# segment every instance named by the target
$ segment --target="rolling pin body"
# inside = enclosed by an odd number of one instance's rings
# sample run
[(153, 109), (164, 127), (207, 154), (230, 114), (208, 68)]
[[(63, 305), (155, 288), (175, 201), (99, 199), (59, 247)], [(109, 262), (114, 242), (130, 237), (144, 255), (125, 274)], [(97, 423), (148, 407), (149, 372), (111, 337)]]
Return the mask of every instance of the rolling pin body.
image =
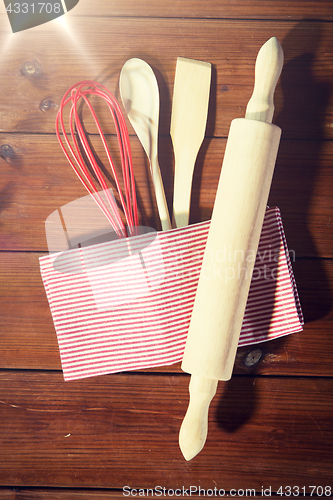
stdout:
[(212, 379), (229, 380), (231, 377), (250, 284), (278, 149), (281, 132), (281, 128), (269, 123), (242, 118), (232, 120), (217, 192), (195, 301), (181, 368), (186, 372)]
[(180, 448), (186, 460), (191, 460), (204, 446), (207, 434), (207, 420), (209, 404), (216, 391), (218, 380), (229, 380), (231, 377), (250, 285), (280, 139), (281, 131), (279, 127), (271, 124), (274, 110), (273, 95), (283, 64), (283, 50), (277, 38), (273, 37), (260, 48), (256, 61), (254, 90), (246, 110), (245, 119), (235, 119), (231, 125), (211, 221), (181, 369), (191, 374), (190, 391), (190, 403), (181, 427), (179, 437)]

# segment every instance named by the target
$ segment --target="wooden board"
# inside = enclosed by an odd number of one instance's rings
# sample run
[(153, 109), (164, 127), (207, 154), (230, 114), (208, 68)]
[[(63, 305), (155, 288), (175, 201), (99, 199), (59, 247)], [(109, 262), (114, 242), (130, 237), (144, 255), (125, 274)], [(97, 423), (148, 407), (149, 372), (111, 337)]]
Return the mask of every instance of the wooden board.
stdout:
[[(13, 35), (4, 7), (0, 7), (0, 371), (0, 500), (103, 500), (123, 497), (122, 487), (127, 484), (134, 488), (162, 486), (175, 488), (193, 484), (205, 488), (223, 487), (230, 497), (232, 488), (256, 488), (256, 498), (264, 498), (261, 489), (271, 487), (274, 498), (280, 486), (332, 486), (332, 301), (333, 279), (332, 256), (333, 66), (333, 3), (329, 0), (205, 0), (118, 1), (112, 0), (81, 1), (69, 14), (56, 21)], [(160, 130), (160, 162), (170, 208), (172, 204), (173, 154), (169, 131), (176, 58), (181, 56), (213, 63), (213, 77), (206, 137), (196, 165), (192, 198), (191, 223), (210, 218), (231, 119), (243, 116), (253, 87), (254, 63), (259, 47), (272, 36), (280, 38), (285, 54), (285, 66), (277, 89), (275, 122), (282, 127), (282, 138), (269, 203), (280, 207), (306, 323), (302, 333), (238, 350), (233, 380), (220, 386), (210, 412), (208, 441), (202, 453), (193, 462), (185, 463), (178, 447), (178, 431), (188, 404), (188, 378), (177, 365), (65, 383), (62, 376), (56, 336), (39, 272), (38, 257), (48, 251), (43, 227), (46, 217), (57, 208), (86, 194), (63, 156), (55, 136), (55, 118), (61, 98), (70, 85), (88, 77), (104, 82), (119, 99), (118, 82), (121, 67), (129, 57), (140, 57), (151, 64), (157, 76), (161, 97)], [(145, 156), (129, 125), (142, 221), (158, 228), (158, 217)], [(308, 498), (324, 497), (325, 490), (306, 490)], [(109, 120), (99, 106), (108, 133), (115, 134)], [(84, 116), (89, 132), (95, 133), (90, 117)]]
[(313, 484), (328, 485), (332, 483), (331, 451), (332, 447), (332, 380), (304, 378), (268, 378), (236, 377), (229, 382), (219, 384), (218, 392), (212, 403), (209, 420), (210, 432), (204, 451), (189, 464), (184, 461), (178, 448), (177, 433), (187, 405), (188, 377), (184, 375), (149, 376), (138, 374), (97, 377), (79, 382), (63, 383), (59, 374), (19, 372), (1, 372), (0, 377), (2, 390), (0, 403), (2, 452), (0, 458), (0, 484), (7, 485), (106, 487), (121, 488), (125, 486), (153, 488), (158, 485), (168, 488), (188, 488), (192, 485), (199, 485), (203, 488), (254, 488), (259, 491), (263, 485), (272, 486), (273, 491), (290, 484), (290, 467), (294, 484), (308, 487)]
[[(146, 0), (140, 3), (135, 0), (124, 0), (120, 2), (116, 0), (96, 0), (93, 4), (95, 16), (107, 16), (154, 17), (161, 18), (166, 17), (209, 18), (262, 19), (269, 20), (274, 19), (293, 20), (297, 19), (302, 20), (307, 19), (332, 20), (333, 10), (330, 0), (309, 0), (302, 2), (298, 0), (289, 0), (287, 4), (284, 0), (270, 0), (263, 3), (259, 0), (208, 0), (204, 2), (197, 0), (161, 0), (157, 3), (153, 0)], [(91, 8), (85, 1), (81, 1), (74, 10), (70, 11), (70, 16), (91, 16)]]
[[(332, 74), (333, 56), (331, 50), (333, 43), (333, 33), (329, 22), (289, 22), (229, 20), (166, 19), (89, 17), (89, 36), (86, 35), (87, 19), (79, 16), (70, 18), (68, 32), (54, 22), (11, 35), (5, 17), (0, 18), (0, 48), (2, 46), (0, 72), (0, 89), (6, 97), (1, 106), (2, 112), (0, 131), (54, 133), (54, 120), (62, 96), (70, 86), (84, 79), (93, 79), (106, 84), (119, 97), (118, 84), (121, 67), (131, 57), (140, 57), (150, 64), (157, 73), (161, 94), (161, 134), (169, 134), (172, 92), (177, 57), (180, 56), (209, 62), (213, 65), (212, 86), (207, 132), (208, 136), (227, 136), (231, 119), (244, 116), (246, 106), (253, 89), (255, 59), (260, 46), (274, 35), (279, 39), (285, 52), (285, 64), (281, 80), (276, 91), (276, 111), (274, 121), (283, 128), (283, 138), (333, 138), (333, 98), (330, 91), (330, 81)], [(49, 50), (50, 46), (58, 48), (54, 51)]]
[[(18, 488), (12, 489), (4, 488), (0, 489), (0, 496), (1, 500), (124, 500), (124, 496), (122, 491), (114, 491), (91, 489), (48, 488)], [(139, 488), (137, 489), (133, 488), (132, 493), (132, 497), (140, 494), (140, 498), (146, 499), (151, 497), (155, 490), (151, 490), (147, 495), (143, 495)], [(246, 490), (238, 489), (240, 490), (232, 491), (233, 498), (238, 499), (242, 498), (245, 494)], [(260, 495), (250, 495), (253, 500), (263, 499), (263, 495), (260, 490)], [(195, 500), (205, 500), (207, 497), (203, 495), (195, 495)], [(316, 499), (321, 497), (314, 494), (310, 497)], [(170, 489), (171, 490), (165, 490), (166, 492), (170, 491), (170, 497), (174, 490)], [(263, 490), (269, 495), (269, 490), (264, 488)], [(177, 498), (188, 498), (185, 496), (180, 496)], [(314, 487), (314, 491), (317, 491), (317, 487)], [(287, 492), (294, 490), (287, 489)], [(249, 495), (251, 490), (247, 491)], [(319, 488), (319, 492), (321, 492), (321, 488)], [(161, 493), (159, 489), (157, 493)], [(295, 487), (295, 493), (297, 490)], [(127, 495), (131, 497), (131, 494)]]
[[(309, 1), (300, 3), (299, 0), (292, 0), (287, 3), (281, 0), (277, 0), (262, 2), (254, 0), (205, 0), (205, 2), (186, 0), (179, 1), (173, 0), (162, 0), (157, 3), (152, 0), (147, 0), (143, 3), (139, 3), (134, 0), (125, 0), (121, 2), (114, 0), (103, 0), (98, 2), (98, 11), (95, 13), (99, 15), (128, 16), (164, 17), (213, 18), (244, 18), (244, 11), (247, 19), (301, 19), (313, 19), (332, 20), (333, 12), (332, 4), (329, 0)], [(85, 2), (81, 2), (74, 11), (70, 15), (86, 15), (90, 12)]]
[[(0, 245), (3, 250), (47, 251), (44, 223), (47, 217), (57, 208), (87, 194), (68, 163), (54, 135), (0, 134), (0, 145), (9, 145), (13, 155), (0, 159), (3, 166), (0, 181), (0, 210), (1, 222)], [(333, 175), (331, 166), (333, 159), (333, 143), (329, 141), (311, 141), (281, 140), (269, 201), (269, 206), (278, 206), (281, 211), (289, 248), (292, 252), (292, 257), (320, 257), (331, 258), (333, 254), (333, 234), (332, 227), (333, 207), (330, 201), (333, 188)], [(199, 153), (194, 173), (190, 219), (191, 223), (208, 220), (211, 216), (226, 143), (225, 139), (206, 139)], [(133, 135), (131, 139), (134, 169), (139, 198), (140, 224), (160, 228), (154, 194), (149, 171), (148, 161), (138, 140)], [(159, 142), (160, 165), (170, 210), (172, 206), (174, 160), (171, 139), (163, 136)], [(114, 157), (117, 162), (118, 145), (112, 136), (110, 143)], [(101, 153), (101, 142), (93, 137), (92, 142), (97, 152)]]

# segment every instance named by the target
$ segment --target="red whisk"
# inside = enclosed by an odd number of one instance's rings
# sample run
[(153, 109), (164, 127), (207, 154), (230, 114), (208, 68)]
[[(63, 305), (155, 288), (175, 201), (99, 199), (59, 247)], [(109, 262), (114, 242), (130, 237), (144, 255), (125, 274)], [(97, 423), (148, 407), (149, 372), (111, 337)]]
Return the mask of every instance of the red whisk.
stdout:
[[(138, 213), (129, 136), (124, 116), (118, 103), (110, 91), (104, 86), (96, 82), (87, 80), (78, 83), (69, 88), (62, 99), (56, 119), (56, 133), (60, 144), (67, 159), (80, 180), (108, 219), (118, 236), (127, 236), (134, 233), (134, 229), (138, 224)], [(94, 156), (79, 116), (78, 106), (82, 101), (86, 104), (92, 115), (105, 150), (115, 182), (123, 212), (126, 220), (126, 227), (123, 221), (116, 201), (109, 188)], [(90, 95), (99, 96), (106, 102), (114, 122), (120, 150), (124, 190), (123, 194), (109, 148), (93, 107), (89, 100)], [(90, 166), (106, 196), (109, 207), (102, 199), (95, 185), (87, 164)], [(71, 102), (68, 120), (70, 134), (66, 133), (64, 122), (64, 107)], [(81, 149), (85, 152), (86, 160), (84, 158)], [(64, 142), (61, 137), (62, 132)]]

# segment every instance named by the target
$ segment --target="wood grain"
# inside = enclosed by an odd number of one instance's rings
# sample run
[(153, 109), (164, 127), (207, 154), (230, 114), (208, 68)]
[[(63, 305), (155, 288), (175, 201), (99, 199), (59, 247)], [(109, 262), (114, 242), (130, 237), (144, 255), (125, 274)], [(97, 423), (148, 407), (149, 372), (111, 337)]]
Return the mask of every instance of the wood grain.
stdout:
[[(254, 64), (259, 47), (274, 35), (281, 41), (285, 55), (285, 62), (281, 80), (277, 87), (275, 121), (282, 129), (284, 138), (333, 138), (333, 97), (330, 88), (333, 60), (333, 33), (330, 23), (312, 21), (290, 22), (200, 19), (170, 19), (86, 17), (80, 16), (69, 19), (70, 24), (67, 32), (59, 23), (51, 23), (11, 35), (4, 17), (0, 18), (0, 87), (5, 97), (0, 103), (0, 131), (54, 133), (54, 123), (56, 112), (63, 94), (72, 84), (85, 79), (93, 79), (106, 84), (119, 98), (118, 83), (121, 68), (128, 58), (135, 57), (142, 58), (152, 66), (158, 77), (161, 96), (161, 110), (160, 131), (163, 136), (169, 133), (172, 91), (177, 57), (181, 56), (209, 62), (213, 65), (212, 87), (207, 132), (208, 136), (227, 136), (231, 120), (243, 116), (254, 86)], [(55, 52), (49, 47), (58, 47)]]
[[(157, 3), (153, 0), (147, 0), (140, 2), (133, 0), (124, 0), (120, 2), (116, 0), (95, 0), (92, 4), (95, 16), (113, 16), (154, 17), (160, 18), (167, 17), (208, 18), (212, 18), (261, 19), (271, 20), (272, 19), (298, 20), (309, 19), (332, 20), (333, 10), (330, 0), (309, 0), (302, 2), (298, 0), (289, 0), (287, 4), (284, 0), (270, 0), (263, 2), (259, 0), (207, 0), (203, 2), (198, 0), (161, 0)], [(92, 15), (92, 7), (82, 0), (70, 13), (71, 16), (81, 16)]]
[[(124, 500), (124, 496), (122, 492), (117, 491), (91, 489), (47, 488), (18, 488), (12, 489), (4, 488), (0, 488), (0, 499), (3, 500), (77, 500)], [(199, 500), (204, 500), (206, 497), (202, 496), (196, 496), (195, 498)], [(259, 496), (252, 496), (252, 500), (256, 500), (263, 497)], [(151, 496), (143, 495), (139, 498), (151, 498)], [(241, 498), (237, 496), (234, 498)]]
[[(3, 500), (124, 500), (123, 492), (118, 490), (100, 490), (96, 489), (42, 488), (16, 488), (12, 489), (6, 488), (0, 488), (0, 499)], [(241, 490), (232, 491), (233, 498), (238, 499), (243, 498), (245, 493)], [(152, 489), (148, 495), (141, 495), (140, 489), (134, 489), (133, 496), (140, 494), (140, 498), (151, 498), (152, 494)], [(260, 490), (260, 495), (255, 495), (251, 494), (251, 498), (254, 500), (262, 499), (263, 497)], [(205, 500), (207, 497), (203, 495), (199, 495), (195, 494), (195, 500)], [(323, 498), (312, 494), (311, 498), (316, 499)], [(177, 498), (188, 498), (185, 494), (185, 496), (182, 495)], [(170, 489), (170, 496), (172, 493), (172, 489)], [(310, 493), (313, 489), (309, 490)], [(234, 494), (239, 492), (240, 494)], [(230, 493), (226, 493), (228, 496)]]
[[(0, 488), (0, 496), (1, 500), (123, 500), (124, 496), (122, 491), (89, 489), (47, 488), (17, 488), (13, 489), (5, 488)], [(233, 498), (238, 499), (243, 498), (245, 492), (241, 490), (232, 491)], [(264, 497), (260, 491), (260, 495), (255, 495), (251, 494), (251, 498), (254, 500), (262, 499)], [(195, 500), (205, 500), (207, 496), (201, 495), (195, 495)], [(151, 498), (152, 494), (151, 492), (147, 495), (141, 495), (140, 498)], [(322, 496), (312, 495), (311, 498), (316, 499), (322, 498)], [(133, 494), (137, 493), (137, 494), (141, 493), (138, 488)], [(177, 498), (187, 498), (187, 496), (181, 496)], [(309, 494), (312, 490), (313, 488), (309, 489)], [(320, 488), (318, 492), (322, 492)], [(270, 493), (268, 489), (266, 493)], [(172, 493), (172, 488), (169, 492)], [(234, 494), (239, 492), (240, 494)]]
[(188, 376), (173, 376), (119, 375), (99, 377), (75, 383), (62, 383), (61, 375), (49, 373), (2, 372), (0, 376), (1, 384), (1, 434), (0, 481), (1, 485), (108, 487), (121, 488), (125, 486), (153, 488), (157, 485), (173, 488), (195, 485), (200, 481), (201, 488), (255, 488), (260, 490), (263, 484), (276, 488), (290, 483), (290, 467), (295, 485), (330, 484), (332, 480), (331, 455), (332, 440), (331, 425), (333, 408), (331, 399), (332, 379), (306, 379), (236, 377), (228, 383), (221, 383), (211, 408), (209, 421), (210, 433), (204, 450), (190, 465), (182, 459), (177, 442), (177, 432), (187, 404)]
[[(181, 0), (144, 0), (96, 0), (89, 2), (82, 0), (69, 14), (56, 21), (13, 35), (4, 8), (0, 9), (0, 364), (0, 500), (103, 500), (123, 497), (121, 488), (126, 484), (136, 487), (199, 485), (208, 488), (256, 488), (259, 498), (262, 485), (275, 491), (281, 485), (332, 485), (332, 308), (333, 270), (332, 263), (333, 59), (332, 0)], [(243, 115), (254, 84), (254, 63), (259, 47), (272, 36), (278, 36), (287, 57), (276, 95), (275, 121), (283, 132), (269, 203), (280, 207), (306, 323), (302, 333), (238, 350), (233, 380), (220, 386), (210, 414), (209, 440), (203, 452), (191, 464), (183, 461), (177, 442), (179, 428), (188, 404), (188, 377), (180, 372), (180, 365), (64, 383), (54, 328), (38, 268), (38, 257), (47, 251), (43, 222), (51, 212), (66, 203), (86, 194), (62, 155), (55, 136), (54, 121), (61, 97), (71, 84), (88, 77), (106, 83), (119, 99), (118, 82), (121, 67), (129, 57), (140, 57), (152, 65), (159, 82), (161, 98), (160, 129), (160, 162), (169, 203), (172, 207), (173, 155), (169, 132), (174, 75), (178, 55), (213, 63), (213, 77), (207, 134), (196, 165), (190, 222), (210, 219), (230, 121)], [(141, 218), (148, 225), (158, 227), (158, 218), (146, 158), (136, 139), (132, 136)], [(90, 121), (86, 121), (89, 131), (95, 133)]]
[[(55, 135), (4, 134), (0, 135), (0, 146), (10, 146), (12, 156), (0, 158), (1, 171), (0, 186), (0, 247), (4, 250), (47, 251), (44, 224), (47, 217), (57, 208), (87, 194), (76, 177), (62, 152)], [(281, 140), (269, 201), (269, 206), (278, 206), (281, 211), (289, 248), (293, 257), (320, 257), (331, 258), (333, 254), (333, 232), (331, 228), (333, 217), (333, 207), (330, 200), (333, 187), (333, 175), (331, 167), (333, 159), (333, 143), (328, 141)], [(208, 220), (211, 216), (226, 143), (225, 139), (211, 139), (206, 138), (198, 156), (194, 173), (190, 218), (191, 223)], [(160, 228), (153, 187), (150, 176), (148, 162), (141, 146), (136, 138), (131, 137), (134, 170), (139, 198), (139, 216), (141, 224)], [(174, 159), (170, 137), (161, 137), (159, 143), (159, 160), (170, 211), (172, 206)], [(116, 162), (118, 147), (112, 136), (110, 146)], [(100, 153), (100, 141), (92, 137), (93, 147)]]

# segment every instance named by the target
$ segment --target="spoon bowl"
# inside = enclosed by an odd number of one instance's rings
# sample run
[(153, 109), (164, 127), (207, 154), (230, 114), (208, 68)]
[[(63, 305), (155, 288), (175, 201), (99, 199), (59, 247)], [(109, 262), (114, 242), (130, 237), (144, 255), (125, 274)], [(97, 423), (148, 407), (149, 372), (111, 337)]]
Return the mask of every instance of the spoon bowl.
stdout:
[(146, 153), (150, 163), (150, 167), (155, 193), (158, 211), (163, 231), (171, 228), (171, 223), (158, 160), (158, 137), (159, 109), (160, 105), (158, 84), (154, 73), (151, 67), (143, 60), (136, 58), (132, 58), (125, 63), (121, 71), (119, 83), (120, 93), (124, 108), (129, 120), (139, 139)]

